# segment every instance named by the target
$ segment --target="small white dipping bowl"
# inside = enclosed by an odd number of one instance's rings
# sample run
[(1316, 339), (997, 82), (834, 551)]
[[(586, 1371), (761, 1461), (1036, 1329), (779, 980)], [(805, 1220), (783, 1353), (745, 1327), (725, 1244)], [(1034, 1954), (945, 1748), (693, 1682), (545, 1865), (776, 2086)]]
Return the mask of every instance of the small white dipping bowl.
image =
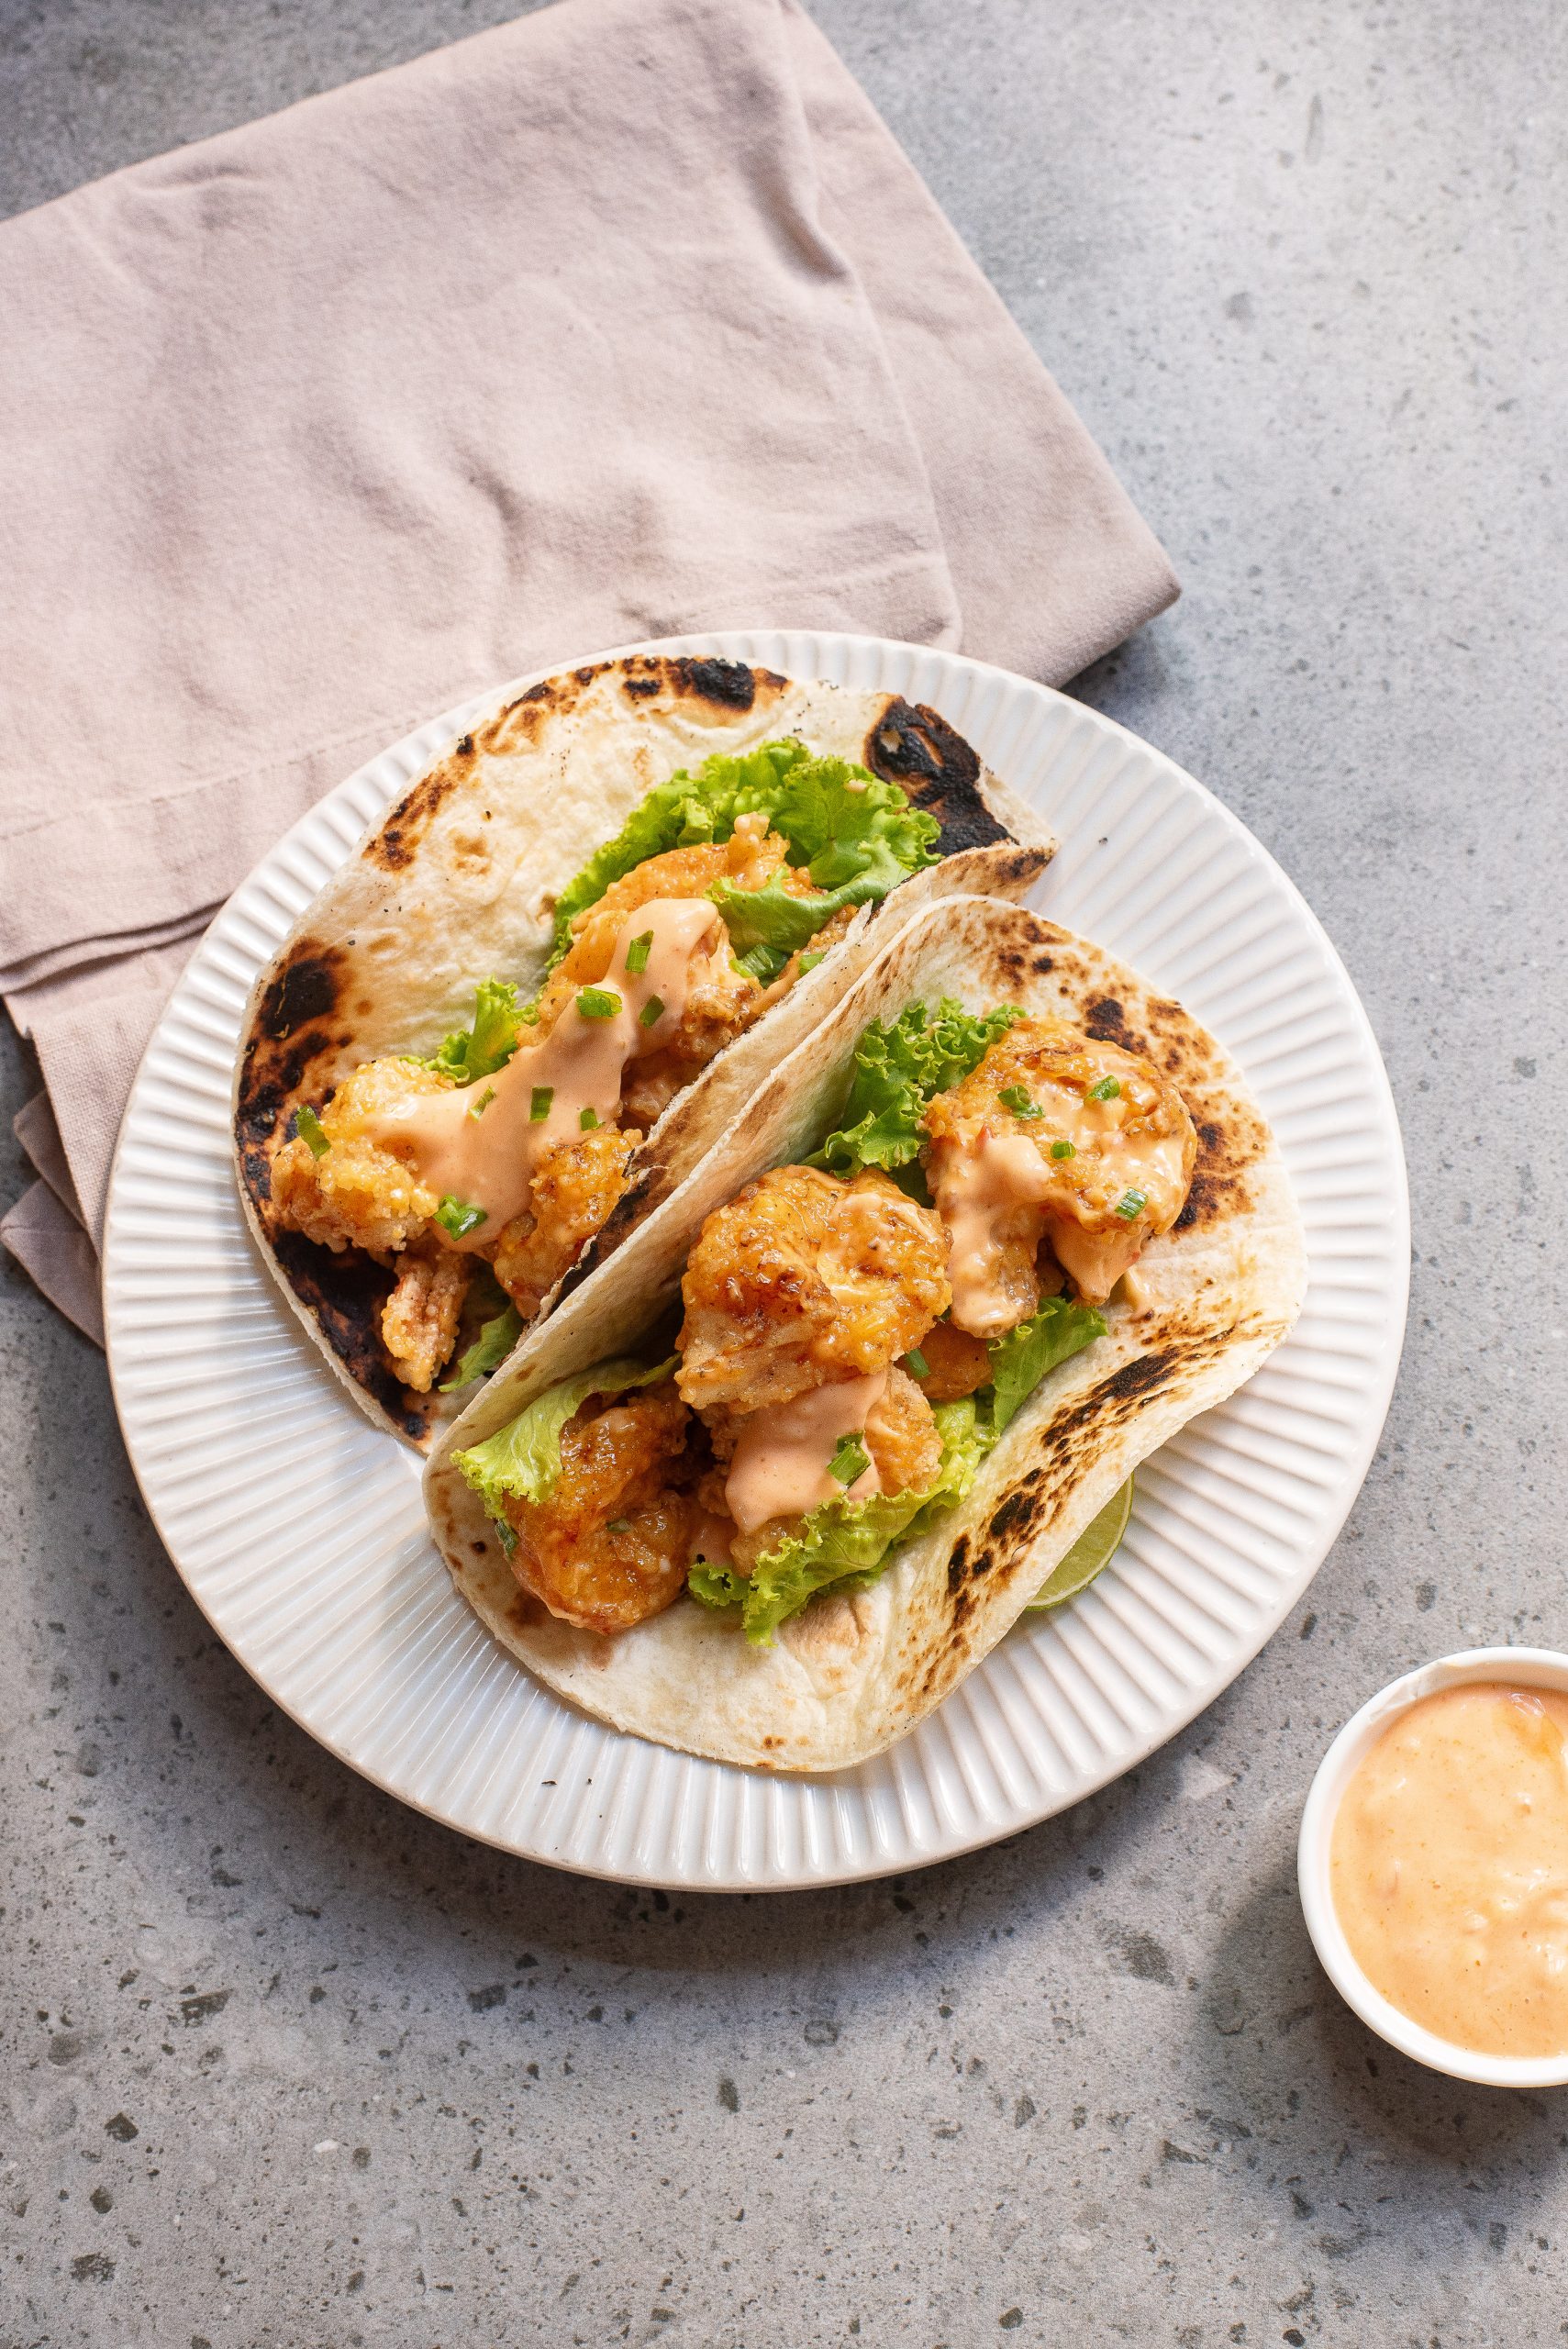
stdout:
[(1331, 1897), (1329, 1861), (1332, 1831), (1340, 1803), (1360, 1762), (1388, 1723), (1419, 1699), (1459, 1685), (1496, 1681), (1568, 1692), (1568, 1655), (1543, 1649), (1488, 1646), (1447, 1656), (1398, 1678), (1368, 1701), (1336, 1736), (1316, 1773), (1304, 1811), (1298, 1846), (1298, 1883), (1305, 1917), (1318, 1959), (1343, 1999), (1373, 2031), (1401, 2053), (1431, 2069), (1460, 2079), (1499, 2087), (1540, 2088), (1568, 2084), (1568, 2054), (1538, 2058), (1503, 2057), (1470, 2050), (1436, 2035), (1396, 2008), (1374, 1987), (1351, 1951)]

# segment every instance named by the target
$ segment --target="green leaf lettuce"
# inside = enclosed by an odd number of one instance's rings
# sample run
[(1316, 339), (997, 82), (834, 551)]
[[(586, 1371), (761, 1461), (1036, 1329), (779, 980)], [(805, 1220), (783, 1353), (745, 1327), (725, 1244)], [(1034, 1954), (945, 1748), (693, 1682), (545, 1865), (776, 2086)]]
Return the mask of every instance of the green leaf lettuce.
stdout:
[(458, 1085), (464, 1086), (482, 1077), (493, 1074), (509, 1060), (517, 1046), (521, 1023), (515, 985), (506, 981), (486, 980), (476, 987), (474, 1018), (470, 1029), (450, 1033), (425, 1064), (452, 1077)]
[(618, 1394), (657, 1383), (673, 1374), (678, 1358), (673, 1357), (651, 1367), (629, 1358), (611, 1359), (548, 1389), (490, 1438), (453, 1454), (454, 1463), (493, 1518), (504, 1519), (506, 1497), (539, 1502), (547, 1498), (562, 1471), (562, 1432), (584, 1402), (595, 1393)]
[(891, 1172), (917, 1160), (923, 1138), (920, 1121), (931, 1099), (972, 1074), (992, 1045), (1023, 1015), (1016, 1008), (1002, 1006), (983, 1016), (970, 1015), (956, 999), (943, 997), (933, 1015), (923, 1002), (910, 1005), (891, 1023), (872, 1022), (858, 1043), (851, 1088), (840, 1128), (830, 1134), (812, 1163), (847, 1177), (872, 1164)]
[[(900, 787), (841, 759), (816, 756), (796, 740), (771, 741), (743, 755), (713, 754), (694, 774), (682, 770), (645, 794), (617, 835), (599, 849), (557, 899), (551, 963), (559, 961), (570, 946), (573, 918), (600, 900), (613, 884), (650, 858), (682, 846), (729, 840), (739, 816), (760, 811), (787, 841), (790, 864), (806, 869), (814, 885), (833, 893), (857, 883), (861, 893), (820, 905), (813, 927), (789, 943), (803, 946), (840, 904), (859, 904), (884, 895), (910, 874), (939, 860), (940, 824), (913, 806)], [(758, 926), (776, 918), (771, 908), (758, 908), (744, 943), (784, 943)], [(771, 895), (730, 890), (739, 922), (747, 897)]]

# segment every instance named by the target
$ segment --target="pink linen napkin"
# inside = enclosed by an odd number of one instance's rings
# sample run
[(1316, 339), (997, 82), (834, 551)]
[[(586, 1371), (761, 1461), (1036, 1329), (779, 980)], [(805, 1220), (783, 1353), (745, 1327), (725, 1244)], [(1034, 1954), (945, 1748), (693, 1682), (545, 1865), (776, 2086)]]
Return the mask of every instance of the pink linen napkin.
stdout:
[(863, 95), (794, 0), (562, 0), (560, 6), (78, 191), (0, 228), (0, 993), (38, 1051), (46, 1088), (17, 1125), (40, 1178), (0, 1225), (0, 1236), (72, 1319), (99, 1335), (95, 1248), (118, 1117), (140, 1052), (195, 934), (298, 813), (383, 744), (464, 695), (556, 659), (676, 629), (765, 623), (834, 627), (956, 647), (1051, 682), (1072, 675), (1174, 597), (1165, 556)]

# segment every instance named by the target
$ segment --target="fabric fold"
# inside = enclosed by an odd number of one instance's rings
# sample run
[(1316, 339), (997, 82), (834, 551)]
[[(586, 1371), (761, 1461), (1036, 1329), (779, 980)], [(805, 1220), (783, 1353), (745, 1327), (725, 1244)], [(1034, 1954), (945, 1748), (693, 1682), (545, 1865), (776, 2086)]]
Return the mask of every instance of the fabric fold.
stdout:
[(345, 774), (421, 719), (507, 677), (651, 635), (762, 624), (830, 628), (949, 646), (1060, 683), (1173, 599), (1172, 569), (1091, 440), (843, 65), (793, 0), (561, 0), (561, 5), (114, 176), (0, 227), (0, 573), (28, 588), (0, 607), (0, 992), (37, 1047), (86, 1232), (98, 1235), (116, 1130), (137, 1058), (195, 931), (287, 827)]

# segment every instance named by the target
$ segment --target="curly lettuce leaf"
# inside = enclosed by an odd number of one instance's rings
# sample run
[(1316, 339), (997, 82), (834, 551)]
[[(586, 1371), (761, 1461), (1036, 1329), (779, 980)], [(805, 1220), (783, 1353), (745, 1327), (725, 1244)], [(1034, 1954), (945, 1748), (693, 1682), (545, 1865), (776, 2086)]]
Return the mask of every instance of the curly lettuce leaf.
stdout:
[(908, 1006), (893, 1023), (872, 1022), (857, 1045), (852, 1078), (840, 1128), (830, 1134), (811, 1163), (847, 1177), (872, 1164), (890, 1172), (917, 1160), (923, 1137), (919, 1123), (931, 1099), (971, 1074), (995, 1041), (1023, 1015), (1015, 1007), (1002, 1006), (983, 1016), (970, 1015), (956, 999), (943, 997), (933, 1015), (923, 1002)]
[(1044, 1299), (1036, 1314), (1000, 1339), (989, 1342), (987, 1349), (993, 1367), (991, 1422), (994, 1436), (999, 1436), (1049, 1372), (1106, 1332), (1106, 1323), (1098, 1310), (1059, 1295)]
[(629, 1358), (606, 1361), (545, 1391), (494, 1435), (476, 1445), (453, 1453), (453, 1462), (493, 1518), (504, 1520), (506, 1497), (539, 1502), (548, 1497), (562, 1470), (561, 1438), (564, 1428), (590, 1395), (624, 1393), (670, 1377), (679, 1364), (676, 1356), (651, 1367)]
[[(816, 756), (796, 740), (771, 741), (741, 755), (714, 753), (693, 774), (680, 771), (645, 794), (617, 834), (599, 849), (561, 895), (555, 909), (551, 965), (567, 952), (573, 918), (600, 900), (612, 884), (651, 857), (682, 846), (729, 840), (739, 816), (761, 811), (788, 843), (788, 860), (824, 889), (834, 890), (853, 880), (869, 885), (863, 896), (840, 901), (857, 904), (883, 895), (922, 866), (939, 861), (940, 827), (934, 818), (913, 807), (901, 788), (840, 759)], [(837, 907), (824, 904), (817, 927)], [(775, 942), (756, 930), (751, 941)], [(795, 942), (805, 945), (814, 930)]]
[(470, 1029), (450, 1033), (424, 1064), (451, 1076), (458, 1086), (464, 1086), (502, 1068), (517, 1050), (523, 1016), (517, 1008), (516, 985), (506, 981), (486, 980), (476, 987), (474, 1018)]
[(895, 866), (890, 875), (866, 874), (815, 897), (805, 898), (788, 892), (776, 880), (753, 892), (722, 880), (706, 893), (722, 915), (732, 944), (740, 952), (760, 946), (778, 951), (787, 960), (789, 955), (807, 945), (830, 917), (845, 907), (857, 907), (880, 898), (906, 875)]
[(755, 1645), (770, 1645), (779, 1624), (800, 1611), (818, 1590), (831, 1586), (846, 1590), (866, 1587), (884, 1569), (894, 1543), (912, 1531), (924, 1531), (932, 1517), (967, 1495), (993, 1439), (980, 1421), (973, 1397), (937, 1408), (933, 1413), (942, 1442), (941, 1463), (932, 1485), (917, 1492), (828, 1502), (803, 1520), (797, 1531), (759, 1559), (750, 1578), (708, 1564), (693, 1568), (688, 1587), (706, 1605), (720, 1608), (740, 1604), (746, 1637)]
[(873, 775), (866, 768), (835, 757), (810, 755), (782, 773), (777, 798), (767, 810), (772, 829), (788, 840), (790, 864), (805, 867), (813, 885), (831, 890), (856, 877), (880, 874), (887, 889), (912, 872), (940, 861), (940, 827), (936, 818), (913, 806), (900, 785)]

